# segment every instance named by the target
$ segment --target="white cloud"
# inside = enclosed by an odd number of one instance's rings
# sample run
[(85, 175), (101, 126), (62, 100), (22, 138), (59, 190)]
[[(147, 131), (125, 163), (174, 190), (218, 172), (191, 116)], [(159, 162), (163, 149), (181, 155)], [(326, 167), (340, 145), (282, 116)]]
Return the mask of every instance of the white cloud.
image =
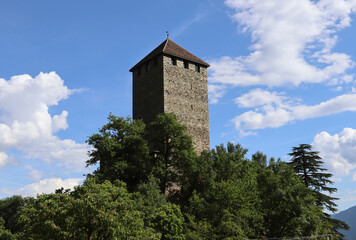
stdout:
[(210, 72), (210, 83), (219, 84), (226, 86), (249, 86), (254, 85), (281, 86), (297, 86), (302, 83), (315, 83), (328, 82), (334, 84), (352, 81), (352, 77), (345, 72), (354, 66), (354, 63), (346, 53), (331, 52), (337, 41), (336, 32), (350, 25), (350, 14), (356, 11), (356, 0), (321, 0), (317, 1), (307, 0), (272, 0), (268, 1), (252, 0), (226, 0), (225, 4), (234, 10), (233, 20), (237, 21), (241, 31), (250, 33), (252, 38), (251, 53), (247, 56), (232, 57), (228, 56), (210, 61), (211, 65)]
[(315, 149), (320, 152), (320, 155), (325, 163), (327, 168), (332, 172), (342, 175), (348, 175), (352, 174), (353, 181), (356, 181), (356, 173), (351, 173), (356, 167), (356, 129), (348, 128), (344, 128), (342, 132), (338, 134), (332, 135), (324, 131), (316, 135), (312, 144)]
[(256, 108), (237, 116), (233, 119), (236, 129), (241, 131), (242, 133), (246, 130), (254, 130), (266, 128), (277, 128), (293, 121), (326, 116), (347, 111), (356, 111), (356, 94), (344, 94), (321, 103), (317, 105), (309, 106), (300, 104), (298, 99), (294, 99), (287, 97), (282, 93), (271, 92), (260, 89), (255, 89), (235, 99), (235, 102), (238, 106), (243, 107)]
[(19, 163), (18, 159), (16, 159), (16, 158), (12, 156), (8, 156), (6, 153), (2, 152), (0, 152), (0, 169), (6, 166), (13, 165), (15, 165)]
[(213, 104), (218, 102), (218, 99), (222, 97), (225, 93), (225, 87), (221, 85), (217, 85), (209, 84), (208, 87), (209, 98), (209, 102)]
[(26, 165), (26, 168), (31, 171), (29, 172), (28, 177), (31, 180), (36, 181), (40, 180), (43, 176), (44, 175), (41, 171), (34, 169), (33, 168), (31, 165)]
[(64, 179), (58, 178), (51, 178), (47, 179), (44, 179), (36, 183), (29, 184), (24, 187), (17, 190), (1, 189), (1, 192), (8, 195), (15, 195), (30, 196), (34, 197), (38, 194), (47, 193), (45, 194), (52, 193), (57, 189), (59, 189), (62, 187), (65, 189), (73, 189), (75, 185), (76, 186), (80, 184), (80, 182), (84, 179), (80, 178), (73, 178), (62, 180)]
[(67, 120), (68, 112), (64, 111), (59, 115), (52, 116), (48, 111), (50, 106), (56, 105), (62, 100), (68, 98), (70, 94), (77, 90), (71, 90), (66, 87), (63, 80), (54, 72), (49, 73), (41, 73), (34, 78), (26, 74), (12, 77), (8, 81), (4, 79), (0, 79), (0, 153), (5, 154), (10, 148), (14, 148), (19, 151), (24, 157), (41, 160), (63, 166), (73, 171), (82, 171), (85, 166), (85, 161), (87, 158), (88, 145), (84, 144), (79, 144), (72, 140), (68, 139), (63, 140), (54, 135), (55, 131), (68, 128)]
[(67, 121), (66, 121), (68, 114), (68, 112), (67, 111), (63, 111), (60, 115), (57, 115), (53, 116), (52, 120), (53, 122), (52, 124), (53, 128), (53, 132), (55, 132), (62, 129), (67, 129), (68, 127)]
[(235, 99), (235, 103), (240, 107), (245, 107), (249, 108), (264, 105), (269, 105), (274, 104), (279, 106), (283, 106), (282, 101), (288, 99), (287, 97), (283, 96), (285, 94), (281, 93), (271, 92), (260, 89), (255, 89), (246, 94), (242, 95), (242, 96)]

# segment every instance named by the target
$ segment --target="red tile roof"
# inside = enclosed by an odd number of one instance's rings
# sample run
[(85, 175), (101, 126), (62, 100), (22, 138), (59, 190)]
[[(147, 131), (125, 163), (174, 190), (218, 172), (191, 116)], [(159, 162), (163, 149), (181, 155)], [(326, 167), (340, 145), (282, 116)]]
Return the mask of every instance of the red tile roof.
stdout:
[(133, 67), (130, 69), (130, 73), (131, 72), (137, 67), (148, 61), (158, 55), (163, 54), (169, 55), (196, 63), (206, 67), (209, 67), (210, 65), (196, 56), (186, 50), (168, 38), (156, 48), (140, 61)]

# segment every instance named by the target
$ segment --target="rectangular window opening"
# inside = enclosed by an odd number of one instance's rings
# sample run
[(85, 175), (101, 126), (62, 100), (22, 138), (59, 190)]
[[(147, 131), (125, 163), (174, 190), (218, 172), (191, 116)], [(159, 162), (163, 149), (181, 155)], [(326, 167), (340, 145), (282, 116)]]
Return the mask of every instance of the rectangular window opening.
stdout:
[(177, 65), (177, 61), (175, 57), (174, 59), (172, 56), (171, 61), (172, 66), (173, 65)]
[(188, 61), (184, 61), (184, 68), (189, 69), (189, 62)]
[(197, 63), (195, 66), (195, 72), (200, 72), (200, 67)]
[(145, 66), (146, 73), (147, 72), (150, 70), (150, 64), (148, 62)]

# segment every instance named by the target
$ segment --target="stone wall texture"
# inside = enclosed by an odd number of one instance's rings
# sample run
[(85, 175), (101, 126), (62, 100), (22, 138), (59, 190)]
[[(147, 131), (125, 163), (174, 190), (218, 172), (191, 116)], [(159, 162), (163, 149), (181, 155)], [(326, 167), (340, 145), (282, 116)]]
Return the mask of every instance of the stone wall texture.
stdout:
[(199, 153), (204, 150), (210, 150), (209, 112), (208, 109), (208, 97), (207, 68), (203, 66), (199, 65), (199, 72), (196, 72), (195, 64), (191, 62), (186, 62), (189, 68), (185, 68), (183, 59), (175, 59), (176, 65), (172, 65), (172, 56), (160, 55), (149, 62), (149, 71), (146, 71), (147, 67), (145, 65), (140, 67), (140, 75), (137, 68), (133, 73), (133, 119), (143, 119), (146, 124), (152, 122), (157, 114), (164, 112), (168, 113), (173, 112), (178, 116), (180, 122), (187, 127), (187, 132), (192, 138), (196, 152)]
[[(148, 63), (150, 67), (149, 71), (146, 71), (146, 65), (141, 66), (133, 72), (133, 119), (141, 119), (147, 124), (155, 120), (156, 116), (160, 113), (164, 113), (163, 86), (163, 57), (161, 56), (156, 57), (157, 64), (154, 64), (154, 60)], [(139, 71), (141, 72), (139, 75)]]
[(176, 59), (176, 65), (172, 65), (171, 57), (167, 56), (163, 56), (164, 98), (164, 112), (174, 112), (178, 117), (181, 123), (187, 127), (187, 133), (192, 137), (195, 147), (196, 152), (199, 153), (204, 150), (210, 150), (209, 122), (208, 99), (207, 68), (200, 66), (200, 72), (195, 72), (195, 63), (188, 62), (188, 69), (184, 67), (184, 60)]

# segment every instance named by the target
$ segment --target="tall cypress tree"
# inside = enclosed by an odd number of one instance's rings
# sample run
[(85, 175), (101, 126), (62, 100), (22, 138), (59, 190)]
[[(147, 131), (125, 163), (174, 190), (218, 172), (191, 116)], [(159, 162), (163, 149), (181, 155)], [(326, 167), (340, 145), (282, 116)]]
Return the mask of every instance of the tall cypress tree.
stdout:
[[(337, 188), (329, 187), (328, 184), (332, 185), (333, 183), (330, 179), (333, 175), (330, 173), (324, 172), (328, 170), (322, 167), (323, 162), (317, 151), (312, 151), (312, 146), (308, 144), (301, 144), (297, 147), (293, 147), (292, 152), (287, 155), (291, 155), (291, 159), (288, 164), (292, 166), (296, 174), (300, 177), (302, 181), (306, 186), (312, 190), (316, 198), (316, 205), (333, 213), (337, 212), (337, 205), (334, 201), (339, 199), (323, 193), (326, 192), (330, 194), (337, 192)], [(324, 212), (324, 216), (327, 221), (332, 225), (332, 230), (337, 233), (337, 229), (349, 229), (349, 226), (344, 222), (335, 219), (331, 219), (328, 213)]]

